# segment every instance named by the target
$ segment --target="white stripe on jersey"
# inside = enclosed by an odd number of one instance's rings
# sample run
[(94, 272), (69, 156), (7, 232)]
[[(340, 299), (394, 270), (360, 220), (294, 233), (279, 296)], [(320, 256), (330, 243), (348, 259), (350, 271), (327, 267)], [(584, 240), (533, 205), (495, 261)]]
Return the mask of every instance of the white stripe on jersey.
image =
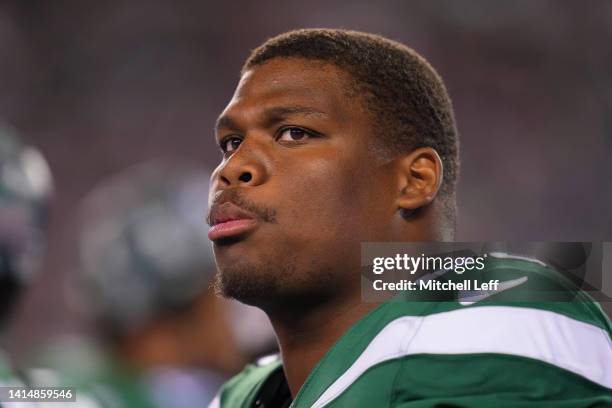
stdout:
[(209, 403), (208, 408), (220, 408), (220, 394), (221, 393), (217, 394), (215, 398)]

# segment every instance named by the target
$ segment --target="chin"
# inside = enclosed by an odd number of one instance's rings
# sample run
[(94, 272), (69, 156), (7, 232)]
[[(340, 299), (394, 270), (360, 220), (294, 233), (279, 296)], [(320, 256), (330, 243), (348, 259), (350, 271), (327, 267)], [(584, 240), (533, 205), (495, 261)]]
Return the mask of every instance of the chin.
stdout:
[(278, 276), (274, 276), (269, 269), (262, 268), (262, 265), (253, 264), (243, 260), (224, 266), (220, 266), (215, 278), (214, 288), (217, 293), (224, 297), (235, 299), (243, 303), (256, 306), (275, 296), (279, 290), (279, 281)]

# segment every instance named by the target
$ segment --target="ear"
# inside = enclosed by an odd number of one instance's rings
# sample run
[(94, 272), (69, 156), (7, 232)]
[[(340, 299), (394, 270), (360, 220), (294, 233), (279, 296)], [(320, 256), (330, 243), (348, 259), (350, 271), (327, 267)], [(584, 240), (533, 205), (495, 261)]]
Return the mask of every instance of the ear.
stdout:
[(437, 195), (442, 183), (443, 175), (443, 166), (439, 155), (433, 148), (427, 147), (423, 147), (415, 150), (406, 156), (399, 158), (398, 166), (400, 187), (397, 199), (397, 204), (398, 208), (406, 210), (415, 210), (431, 203)]

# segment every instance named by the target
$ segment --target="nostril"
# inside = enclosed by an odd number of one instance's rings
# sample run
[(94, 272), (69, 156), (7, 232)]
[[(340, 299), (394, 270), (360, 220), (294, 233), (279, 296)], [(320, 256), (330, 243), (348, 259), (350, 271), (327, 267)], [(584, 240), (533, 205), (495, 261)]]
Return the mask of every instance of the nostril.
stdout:
[(239, 180), (242, 182), (247, 182), (251, 181), (252, 177), (252, 176), (250, 172), (245, 172), (240, 175)]

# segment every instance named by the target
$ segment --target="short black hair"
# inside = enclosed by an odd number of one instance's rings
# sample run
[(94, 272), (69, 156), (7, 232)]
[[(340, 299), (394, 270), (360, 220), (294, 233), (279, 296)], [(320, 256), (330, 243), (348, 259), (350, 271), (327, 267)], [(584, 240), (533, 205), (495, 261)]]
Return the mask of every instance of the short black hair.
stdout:
[(265, 63), (274, 58), (301, 58), (329, 63), (347, 72), (354, 81), (353, 87), (358, 91), (380, 132), (377, 136), (378, 144), (384, 154), (391, 157), (406, 153), (420, 147), (430, 147), (435, 149), (441, 157), (444, 168), (444, 176), (440, 193), (453, 196), (451, 213), (454, 219), (454, 192), (458, 170), (458, 137), (451, 100), (441, 78), (430, 64), (414, 50), (402, 44), (377, 35), (341, 29), (299, 29), (273, 37), (251, 52), (242, 69), (242, 74), (254, 67)]

